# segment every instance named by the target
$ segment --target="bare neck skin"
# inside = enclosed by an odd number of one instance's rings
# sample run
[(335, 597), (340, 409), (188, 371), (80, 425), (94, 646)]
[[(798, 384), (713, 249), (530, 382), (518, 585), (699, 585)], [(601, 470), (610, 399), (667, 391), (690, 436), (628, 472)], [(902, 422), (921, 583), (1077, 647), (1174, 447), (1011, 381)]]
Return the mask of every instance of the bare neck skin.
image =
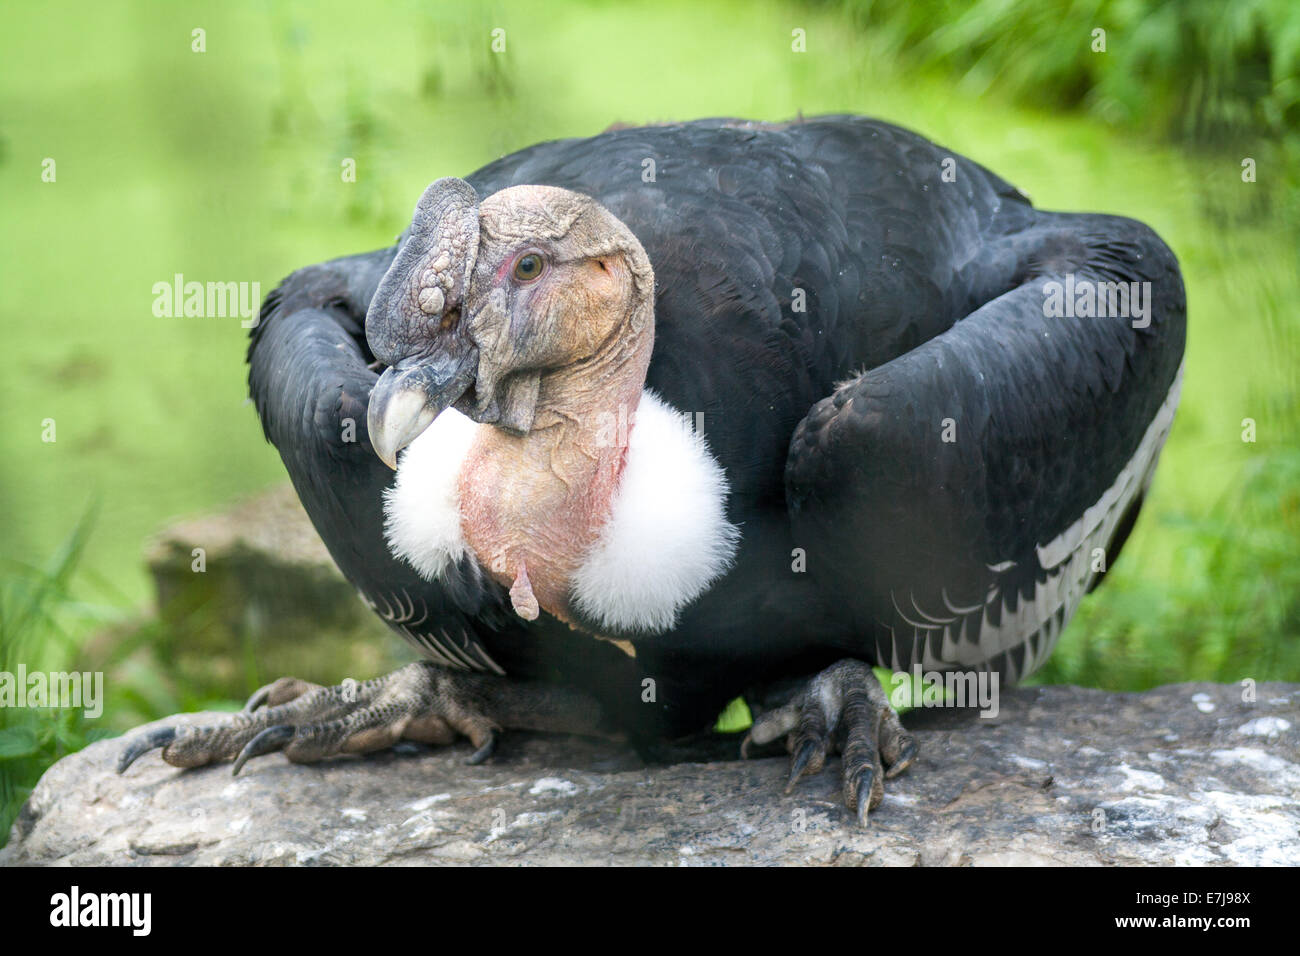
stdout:
[(654, 339), (653, 320), (627, 323), (615, 331), (590, 359), (542, 376), (533, 428), (523, 435), (513, 435), (492, 425), (480, 425), (458, 478), (462, 533), (468, 545), (494, 579), (511, 588), (512, 605), (523, 619), (536, 619), (540, 607), (568, 622), (569, 583), (609, 516), (626, 461), (628, 441), (644, 383)]

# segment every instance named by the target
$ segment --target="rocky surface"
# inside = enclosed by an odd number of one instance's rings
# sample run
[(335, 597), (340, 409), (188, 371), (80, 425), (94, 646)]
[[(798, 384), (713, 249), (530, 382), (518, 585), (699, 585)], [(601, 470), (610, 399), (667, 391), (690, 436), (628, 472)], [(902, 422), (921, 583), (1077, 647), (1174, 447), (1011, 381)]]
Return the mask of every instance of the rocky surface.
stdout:
[(414, 657), (402, 640), (385, 627), (340, 574), (288, 482), (222, 511), (173, 523), (146, 542), (145, 557), (155, 587), (157, 611), (161, 622), (155, 650), (166, 658), (169, 670), (193, 694), (211, 699), (243, 699), (260, 684), (286, 674), (322, 683), (336, 683), (342, 675), (383, 673)]
[(293, 766), (278, 755), (255, 760), (235, 779), (227, 766), (180, 772), (150, 754), (120, 777), (112, 771), (121, 740), (102, 741), (59, 762), (45, 775), (18, 819), (0, 864), (667, 864), (995, 865), (1010, 864), (1293, 864), (1300, 860), (1300, 685), (1260, 684), (1251, 703), (1237, 685), (1182, 684), (1138, 694), (1110, 694), (1065, 686), (1004, 691), (996, 720), (951, 710), (915, 711), (904, 719), (920, 739), (920, 757), (907, 773), (888, 783), (887, 796), (866, 830), (857, 829), (839, 800), (838, 761), (784, 796), (785, 758), (736, 761), (737, 739), (716, 738), (695, 747), (681, 763), (648, 767), (620, 746), (568, 738), (506, 736), (493, 762), (475, 768), (464, 765), (469, 745), (342, 759), (315, 766)]

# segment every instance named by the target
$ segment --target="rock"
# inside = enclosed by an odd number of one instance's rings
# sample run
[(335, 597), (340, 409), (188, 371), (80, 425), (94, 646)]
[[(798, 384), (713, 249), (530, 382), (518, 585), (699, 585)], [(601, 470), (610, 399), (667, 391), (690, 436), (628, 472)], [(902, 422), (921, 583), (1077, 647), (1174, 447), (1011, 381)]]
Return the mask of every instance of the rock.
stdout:
[(839, 799), (838, 759), (786, 797), (782, 792), (788, 765), (784, 757), (736, 761), (738, 739), (715, 737), (689, 750), (690, 762), (647, 767), (624, 747), (574, 738), (507, 735), (491, 763), (467, 767), (468, 744), (293, 766), (278, 755), (254, 760), (234, 779), (227, 765), (180, 772), (147, 755), (121, 777), (112, 771), (122, 741), (102, 741), (62, 760), (47, 772), (20, 813), (1, 864), (649, 864), (996, 865), (1009, 864), (1294, 864), (1300, 855), (1300, 685), (1259, 684), (1256, 703), (1244, 703), (1236, 685), (1181, 684), (1137, 694), (1116, 694), (1070, 687), (1036, 687), (1002, 692), (1000, 716), (988, 721), (962, 711), (931, 709), (906, 715), (921, 751), (913, 768), (887, 784), (887, 796), (865, 831), (856, 827)]
[(402, 640), (387, 629), (340, 574), (290, 486), (286, 482), (224, 511), (175, 523), (146, 542), (146, 560), (155, 585), (161, 627), (158, 651), (180, 684), (201, 697), (242, 699), (258, 686), (286, 674), (321, 683), (335, 683), (343, 676), (372, 675), (389, 670), (414, 657)]

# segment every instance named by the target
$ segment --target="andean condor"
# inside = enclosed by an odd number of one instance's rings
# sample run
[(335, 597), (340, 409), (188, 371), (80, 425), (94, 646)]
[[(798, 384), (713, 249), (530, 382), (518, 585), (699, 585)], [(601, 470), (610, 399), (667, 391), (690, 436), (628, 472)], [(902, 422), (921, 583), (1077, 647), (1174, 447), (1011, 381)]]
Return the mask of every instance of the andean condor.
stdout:
[(1012, 682), (1039, 668), (1105, 562), (1113, 562), (1142, 503), (1178, 399), (1185, 334), (1185, 295), (1175, 256), (1145, 224), (1112, 215), (1043, 212), (992, 172), (895, 126), (847, 115), (778, 123), (711, 119), (538, 144), (424, 191), (409, 228), (393, 247), (298, 270), (267, 298), (249, 348), (250, 387), (268, 439), (277, 447), (303, 504), (338, 565), (369, 605), (426, 657), (385, 677), (328, 689), (285, 678), (256, 693), (244, 712), (210, 728), (167, 727), (132, 740), (120, 768), (151, 748), (183, 768), (281, 750), (295, 762), (386, 747), (402, 738), (442, 744), (467, 735), (483, 760), (503, 728), (624, 735), (644, 745), (708, 728), (729, 699), (783, 678), (813, 675), (787, 704), (760, 714), (748, 739), (761, 745), (784, 737), (793, 754), (792, 781), (841, 750), (845, 802), (863, 819), (916, 750), (868, 667), (991, 670)]

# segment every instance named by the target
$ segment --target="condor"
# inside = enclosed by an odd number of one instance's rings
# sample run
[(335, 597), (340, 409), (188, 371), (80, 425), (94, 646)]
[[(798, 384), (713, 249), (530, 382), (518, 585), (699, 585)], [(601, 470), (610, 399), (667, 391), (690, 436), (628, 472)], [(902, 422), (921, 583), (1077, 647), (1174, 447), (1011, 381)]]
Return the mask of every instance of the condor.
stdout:
[[(713, 119), (534, 145), (462, 179), (438, 179), (419, 199), (411, 225), (392, 248), (301, 269), (267, 298), (249, 350), (251, 391), (266, 432), (334, 560), (370, 605), (426, 657), (382, 678), (325, 689), (286, 677), (256, 693), (244, 712), (209, 727), (165, 726), (128, 742), (121, 769), (152, 748), (182, 768), (281, 751), (294, 762), (384, 748), (403, 738), (441, 744), (467, 735), (481, 761), (507, 728), (626, 736), (643, 748), (708, 727), (731, 698), (798, 677), (793, 697), (758, 715), (746, 744), (784, 742), (792, 753), (791, 784), (840, 750), (845, 804), (863, 821), (917, 749), (869, 668), (987, 671), (1013, 683), (1041, 666), (1084, 595), (1113, 562), (1141, 507), (1178, 400), (1185, 332), (1185, 294), (1174, 255), (1146, 225), (1119, 216), (1044, 212), (991, 172), (892, 125), (845, 115), (774, 124)], [(1044, 285), (1070, 283), (1150, 283), (1143, 319), (1050, 317)], [(641, 178), (645, 157), (656, 159), (656, 181)]]

